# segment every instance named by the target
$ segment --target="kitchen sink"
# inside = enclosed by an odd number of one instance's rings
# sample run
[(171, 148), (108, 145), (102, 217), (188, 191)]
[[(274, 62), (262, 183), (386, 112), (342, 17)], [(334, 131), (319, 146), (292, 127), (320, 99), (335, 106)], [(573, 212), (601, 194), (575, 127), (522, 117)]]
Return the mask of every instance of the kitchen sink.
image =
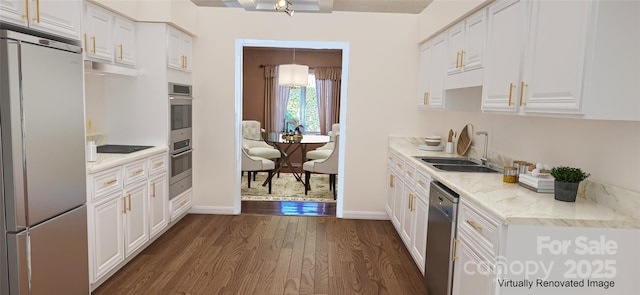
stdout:
[(476, 160), (471, 158), (441, 157), (425, 157), (417, 156), (416, 158), (422, 160), (424, 164), (441, 171), (460, 172), (468, 172), (491, 173), (498, 173), (502, 171), (487, 166), (483, 166), (480, 162)]
[(436, 157), (419, 157), (421, 160), (427, 163), (434, 164), (445, 164), (466, 165), (479, 165), (481, 164), (472, 159), (468, 158), (458, 158)]
[(497, 170), (489, 167), (477, 165), (446, 165), (436, 164), (431, 166), (435, 167), (434, 168), (446, 171), (457, 172), (477, 172), (492, 173), (496, 173), (501, 172)]

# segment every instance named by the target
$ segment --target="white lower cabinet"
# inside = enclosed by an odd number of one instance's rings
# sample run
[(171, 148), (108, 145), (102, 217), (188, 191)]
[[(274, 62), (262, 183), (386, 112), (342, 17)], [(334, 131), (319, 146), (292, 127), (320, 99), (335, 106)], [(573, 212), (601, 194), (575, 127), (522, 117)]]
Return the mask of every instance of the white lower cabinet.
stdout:
[(164, 229), (168, 224), (168, 187), (167, 174), (163, 173), (153, 177), (149, 181), (149, 195), (148, 200), (149, 230), (150, 238), (152, 238)]
[(392, 223), (415, 262), (421, 272), (424, 273), (426, 249), (429, 193), (428, 189), (432, 178), (425, 172), (418, 170), (412, 163), (404, 161), (390, 152), (390, 161), (387, 167), (387, 172), (389, 183), (387, 194), (386, 208)]
[(170, 200), (169, 208), (170, 212), (170, 217), (171, 223), (179, 219), (191, 208), (192, 202), (192, 190), (191, 188), (174, 198)]
[(453, 279), (453, 285), (452, 292), (454, 295), (475, 294), (494, 294), (495, 290), (493, 281), (495, 264), (495, 258), (488, 258), (487, 256), (479, 254), (479, 246), (474, 244), (465, 234), (461, 232), (456, 241), (455, 264)]
[[(106, 276), (125, 264), (134, 254), (150, 244), (151, 239), (163, 231), (168, 224), (168, 181), (166, 166), (156, 165), (158, 161), (166, 161), (167, 153), (127, 163), (99, 172), (88, 175), (88, 197), (89, 253), (90, 283), (95, 284), (106, 279)], [(149, 177), (150, 168), (154, 174)]]
[(124, 237), (123, 214), (125, 206), (121, 192), (119, 191), (109, 195), (99, 203), (88, 203), (90, 254), (90, 277), (92, 282), (103, 276), (117, 265), (125, 259)]
[(149, 239), (149, 235), (147, 211), (147, 200), (148, 196), (147, 181), (142, 181), (129, 187), (125, 187), (125, 196), (127, 205), (124, 216), (125, 236), (125, 252), (126, 256), (130, 255), (141, 247)]

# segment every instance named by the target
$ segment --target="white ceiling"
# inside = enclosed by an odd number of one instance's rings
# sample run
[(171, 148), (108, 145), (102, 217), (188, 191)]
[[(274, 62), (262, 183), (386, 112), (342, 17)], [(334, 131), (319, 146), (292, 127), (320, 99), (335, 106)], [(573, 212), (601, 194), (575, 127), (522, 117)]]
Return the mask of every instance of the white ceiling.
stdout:
[[(431, 0), (288, 0), (291, 3), (290, 8), (296, 12), (321, 13), (330, 13), (334, 11), (367, 12), (395, 13), (418, 14), (428, 5), (433, 1)], [(248, 11), (275, 11), (274, 5), (276, 0), (190, 0), (198, 6), (243, 8)]]

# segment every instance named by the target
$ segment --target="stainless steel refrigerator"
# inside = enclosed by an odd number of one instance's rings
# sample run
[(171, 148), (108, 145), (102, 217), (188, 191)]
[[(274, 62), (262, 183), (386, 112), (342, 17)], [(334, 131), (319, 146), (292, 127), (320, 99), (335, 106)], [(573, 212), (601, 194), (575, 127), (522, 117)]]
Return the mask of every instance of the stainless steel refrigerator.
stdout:
[(0, 294), (89, 294), (86, 195), (86, 177), (82, 56), (80, 47), (22, 33), (0, 29), (0, 134), (2, 151), (0, 156), (2, 183), (2, 206), (0, 222), (3, 230), (1, 248), (2, 275), (0, 283)]

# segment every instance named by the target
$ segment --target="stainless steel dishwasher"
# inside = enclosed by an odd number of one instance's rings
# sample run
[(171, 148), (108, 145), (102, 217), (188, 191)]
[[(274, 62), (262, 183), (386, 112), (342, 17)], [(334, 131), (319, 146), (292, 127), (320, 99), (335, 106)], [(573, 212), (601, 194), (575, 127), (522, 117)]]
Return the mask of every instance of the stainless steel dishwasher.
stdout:
[(426, 255), (425, 260), (425, 280), (429, 295), (451, 295), (454, 261), (454, 247), (453, 242), (456, 233), (457, 211), (457, 206), (459, 195), (444, 185), (437, 181), (432, 181), (430, 188), (430, 196), (428, 222)]

